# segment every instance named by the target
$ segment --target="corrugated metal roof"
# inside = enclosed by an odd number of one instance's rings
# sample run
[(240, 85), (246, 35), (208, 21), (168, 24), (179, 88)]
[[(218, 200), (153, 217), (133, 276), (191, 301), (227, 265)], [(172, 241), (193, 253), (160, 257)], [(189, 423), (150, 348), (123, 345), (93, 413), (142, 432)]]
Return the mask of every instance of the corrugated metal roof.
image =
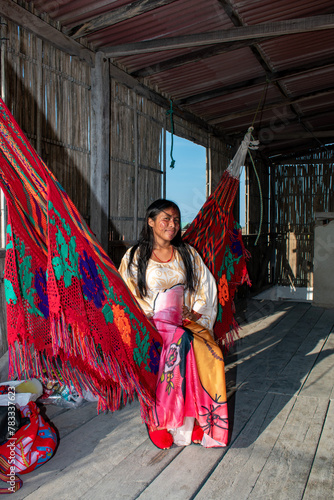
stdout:
[[(187, 110), (209, 122), (214, 122), (226, 134), (239, 134), (246, 129), (261, 103), (261, 116), (257, 115), (255, 123), (259, 132), (276, 127), (275, 137), (279, 134), (279, 124), (284, 125), (284, 134), (289, 130), (291, 150), (309, 142), (299, 137), (310, 126), (313, 133), (326, 130), (331, 131), (333, 127), (334, 98), (330, 90), (333, 86), (334, 76), (334, 28), (321, 31), (286, 35), (266, 40), (259, 40), (256, 45), (223, 52), (217, 53), (217, 46), (189, 47), (137, 54), (135, 50), (130, 55), (113, 58), (115, 62), (140, 79), (145, 76), (145, 82), (177, 102)], [(255, 1), (233, 0), (222, 2), (215, 0), (177, 0), (161, 6), (158, 0), (156, 8), (114, 24), (110, 21), (102, 28), (86, 33), (83, 37), (96, 51), (119, 45), (191, 34), (195, 35), (242, 26), (330, 14), (334, 14), (334, 4), (332, 0), (259, 0)], [(47, 12), (52, 19), (61, 23), (64, 31), (72, 37), (75, 29), (99, 16), (109, 14), (118, 15), (120, 8), (139, 3), (122, 0), (63, 0), (59, 1), (35, 0), (34, 5), (38, 12)], [(264, 147), (268, 154), (274, 154), (281, 143), (275, 139)], [(193, 62), (177, 58), (194, 56), (201, 49), (201, 57)], [(265, 103), (263, 99), (266, 77), (269, 81), (265, 95)], [(284, 149), (288, 148), (284, 138)]]
[(245, 24), (253, 25), (265, 22), (293, 19), (323, 14), (333, 13), (333, 4), (327, 0), (317, 0), (316, 2), (313, 0), (277, 0), (273, 1), (263, 0), (250, 1), (246, 0), (233, 0), (231, 3), (236, 11), (242, 19)]

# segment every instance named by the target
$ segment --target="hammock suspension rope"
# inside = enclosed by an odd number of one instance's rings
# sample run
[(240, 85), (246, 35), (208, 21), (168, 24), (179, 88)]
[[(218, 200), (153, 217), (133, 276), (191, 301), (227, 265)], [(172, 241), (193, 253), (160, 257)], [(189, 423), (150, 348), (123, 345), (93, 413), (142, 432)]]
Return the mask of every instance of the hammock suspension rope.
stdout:
[(171, 132), (171, 148), (170, 153), (171, 161), (170, 168), (173, 169), (175, 165), (175, 161), (173, 157), (173, 142), (174, 132), (173, 113), (173, 107), (172, 100), (170, 100), (170, 108), (166, 113), (167, 117), (168, 115), (170, 116)]

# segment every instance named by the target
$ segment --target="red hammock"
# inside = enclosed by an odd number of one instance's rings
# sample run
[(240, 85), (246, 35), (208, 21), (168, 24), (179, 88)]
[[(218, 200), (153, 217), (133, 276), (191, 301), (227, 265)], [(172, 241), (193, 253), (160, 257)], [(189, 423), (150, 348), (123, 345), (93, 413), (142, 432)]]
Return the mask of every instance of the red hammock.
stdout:
[(0, 99), (0, 185), (6, 197), (8, 210), (8, 221), (6, 239), (6, 255), (4, 280), (7, 308), (7, 327), (10, 363), (10, 379), (16, 371), (19, 378), (34, 377), (44, 379), (57, 378), (68, 386), (73, 386), (81, 394), (82, 390), (90, 390), (99, 400), (99, 409), (116, 409), (137, 393), (141, 404), (143, 418), (148, 421), (154, 400), (161, 339), (142, 312), (109, 258), (86, 225), (76, 208), (55, 178), (30, 145), (4, 103)]
[[(139, 307), (112, 263), (61, 186), (30, 145), (4, 103), (0, 100), (0, 185), (6, 197), (8, 210), (8, 221), (6, 239), (6, 260), (4, 280), (7, 306), (7, 327), (10, 362), (10, 378), (16, 373), (20, 378), (37, 377), (45, 380), (56, 377), (68, 386), (72, 386), (81, 394), (83, 390), (90, 390), (99, 400), (99, 409), (116, 410), (137, 392), (140, 401), (143, 419), (149, 422), (155, 395), (161, 339)], [(247, 279), (244, 249), (239, 228), (233, 220), (232, 206), (239, 181), (229, 171), (224, 174), (218, 189), (208, 200), (187, 232), (186, 240), (198, 249), (218, 281), (220, 310), (216, 330), (217, 338), (222, 339), (236, 327), (233, 317), (233, 298), (236, 286)]]
[(257, 148), (258, 141), (251, 141), (251, 133), (254, 128), (250, 128), (244, 138), (228, 169), (224, 172), (218, 186), (205, 203), (185, 233), (183, 239), (196, 248), (201, 255), (205, 263), (215, 277), (218, 287), (218, 314), (214, 329), (215, 336), (219, 343), (227, 350), (233, 342), (238, 333), (239, 328), (234, 316), (235, 311), (234, 302), (235, 293), (238, 286), (246, 282), (251, 285), (246, 266), (246, 261), (249, 257), (249, 253), (244, 247), (240, 225), (233, 218), (233, 208), (239, 184), (240, 173), (243, 166), (248, 148)]

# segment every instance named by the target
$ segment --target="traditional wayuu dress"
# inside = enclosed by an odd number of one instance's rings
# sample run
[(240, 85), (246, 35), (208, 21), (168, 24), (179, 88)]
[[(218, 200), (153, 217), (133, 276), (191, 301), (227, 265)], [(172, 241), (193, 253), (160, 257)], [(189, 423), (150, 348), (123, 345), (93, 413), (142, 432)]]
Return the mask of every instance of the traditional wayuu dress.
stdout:
[[(189, 246), (192, 255), (196, 289), (192, 292), (186, 289), (186, 270), (180, 255), (176, 248), (170, 262), (156, 262), (150, 259), (148, 263), (146, 276), (147, 294), (144, 298), (140, 297), (137, 284), (137, 251), (134, 257), (131, 274), (128, 268), (130, 249), (124, 255), (119, 270), (128, 287), (147, 316), (161, 335), (163, 342), (160, 358), (153, 426), (158, 429), (168, 429), (173, 436), (174, 443), (181, 446), (190, 444), (195, 418), (205, 433), (201, 444), (205, 447), (227, 446), (228, 440), (228, 420), (224, 363), (222, 352), (213, 337), (212, 331), (217, 312), (217, 288), (214, 278), (195, 249)], [(182, 308), (183, 304), (198, 317), (196, 322), (182, 319)]]

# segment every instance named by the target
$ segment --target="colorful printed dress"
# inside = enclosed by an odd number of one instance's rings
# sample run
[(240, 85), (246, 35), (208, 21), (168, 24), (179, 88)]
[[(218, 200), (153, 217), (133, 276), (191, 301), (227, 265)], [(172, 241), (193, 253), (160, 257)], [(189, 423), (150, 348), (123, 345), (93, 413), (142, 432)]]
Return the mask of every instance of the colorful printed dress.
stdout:
[[(195, 292), (185, 291), (186, 275), (185, 268), (179, 253), (175, 250), (173, 259), (166, 263), (155, 262), (151, 258), (148, 263), (146, 278), (148, 293), (144, 300), (139, 297), (136, 272), (136, 253), (132, 268), (133, 274), (128, 273), (129, 249), (123, 258), (119, 270), (128, 287), (135, 297), (147, 316), (151, 319), (164, 341), (160, 357), (159, 372), (156, 394), (155, 416), (155, 426), (160, 429), (166, 428), (172, 433), (175, 445), (189, 445), (195, 418), (205, 433), (201, 444), (206, 447), (226, 446), (228, 441), (228, 421), (224, 364), (222, 352), (213, 338), (212, 331), (217, 312), (217, 293), (215, 280), (195, 249), (189, 246), (193, 259), (195, 279)], [(198, 315), (199, 319), (195, 322), (187, 320), (182, 321), (182, 308), (183, 304)]]

